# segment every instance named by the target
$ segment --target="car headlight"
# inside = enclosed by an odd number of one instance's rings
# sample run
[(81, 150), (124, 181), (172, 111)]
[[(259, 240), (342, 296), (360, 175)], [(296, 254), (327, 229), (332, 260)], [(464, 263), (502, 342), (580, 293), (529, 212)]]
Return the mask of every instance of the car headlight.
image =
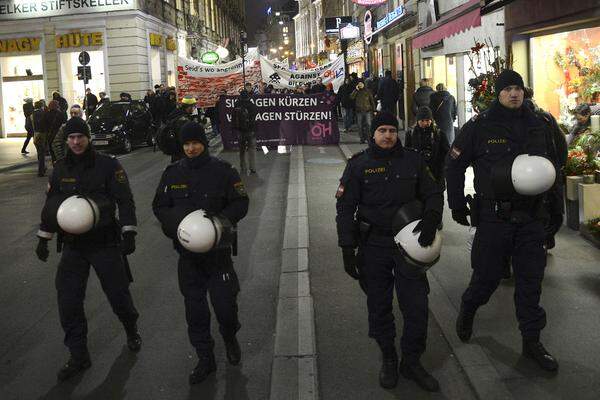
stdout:
[(112, 132), (115, 132), (121, 130), (123, 126), (121, 125), (117, 125), (113, 127)]

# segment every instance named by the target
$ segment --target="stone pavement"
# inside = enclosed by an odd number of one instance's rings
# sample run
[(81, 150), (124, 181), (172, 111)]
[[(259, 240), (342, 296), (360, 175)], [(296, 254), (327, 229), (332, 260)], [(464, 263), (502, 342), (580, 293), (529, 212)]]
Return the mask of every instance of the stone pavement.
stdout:
[(21, 149), (25, 138), (19, 138), (4, 138), (0, 139), (0, 172), (35, 164), (37, 161), (37, 153), (34, 145), (33, 144), (33, 139), (29, 142), (27, 150), (30, 153), (26, 155), (21, 154)]

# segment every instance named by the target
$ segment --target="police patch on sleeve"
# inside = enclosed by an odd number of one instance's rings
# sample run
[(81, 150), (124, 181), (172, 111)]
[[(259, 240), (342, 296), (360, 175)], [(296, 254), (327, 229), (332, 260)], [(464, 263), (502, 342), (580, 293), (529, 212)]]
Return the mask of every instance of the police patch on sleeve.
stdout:
[(340, 185), (339, 185), (335, 195), (335, 198), (339, 199), (340, 198), (343, 196), (345, 189), (344, 185), (341, 182)]
[(462, 151), (458, 148), (455, 146), (454, 145), (450, 151), (450, 156), (451, 158), (456, 160), (461, 154)]
[(242, 196), (247, 196), (247, 192), (246, 192), (244, 184), (241, 181), (234, 184), (234, 188), (239, 195)]
[(115, 171), (115, 178), (117, 182), (122, 184), (126, 182), (126, 175), (124, 170), (122, 169)]

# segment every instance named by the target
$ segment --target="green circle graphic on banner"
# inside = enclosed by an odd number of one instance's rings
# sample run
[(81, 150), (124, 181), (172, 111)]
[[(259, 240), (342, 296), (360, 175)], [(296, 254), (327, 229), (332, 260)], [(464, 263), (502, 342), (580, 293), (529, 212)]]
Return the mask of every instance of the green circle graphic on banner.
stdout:
[(219, 56), (217, 53), (213, 51), (209, 51), (209, 52), (204, 53), (201, 58), (201, 62), (208, 64), (213, 64), (219, 61)]

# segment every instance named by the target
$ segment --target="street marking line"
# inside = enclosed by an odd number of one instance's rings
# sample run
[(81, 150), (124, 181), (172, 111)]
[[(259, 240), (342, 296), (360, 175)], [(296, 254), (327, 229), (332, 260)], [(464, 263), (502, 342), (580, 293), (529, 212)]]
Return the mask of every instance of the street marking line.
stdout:
[(272, 366), (270, 400), (318, 400), (318, 380), (316, 356), (316, 342), (313, 299), (310, 293), (310, 272), (308, 268), (308, 256), (309, 236), (304, 164), (303, 147), (299, 145), (291, 155), (289, 169), (286, 213), (282, 254), (282, 263), (277, 307), (274, 358)]

